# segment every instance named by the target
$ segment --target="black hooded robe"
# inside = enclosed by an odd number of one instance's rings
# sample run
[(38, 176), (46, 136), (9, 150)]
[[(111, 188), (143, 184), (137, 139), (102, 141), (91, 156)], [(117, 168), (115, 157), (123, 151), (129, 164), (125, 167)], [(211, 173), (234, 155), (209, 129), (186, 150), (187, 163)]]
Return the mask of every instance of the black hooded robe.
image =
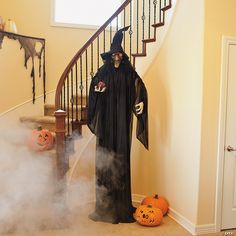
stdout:
[[(144, 107), (143, 114), (137, 115), (137, 137), (148, 150), (148, 142), (147, 93), (144, 84), (126, 57), (117, 69), (111, 62), (106, 62), (98, 71), (92, 80), (90, 87), (88, 117), (89, 121), (88, 126), (92, 132), (96, 135), (97, 139), (96, 156), (96, 204), (95, 211), (88, 217), (96, 221), (116, 223), (127, 223), (134, 222), (133, 214), (136, 209), (132, 206), (131, 193), (130, 168), (130, 156), (132, 129), (132, 117), (135, 112), (135, 103), (144, 102)], [(94, 90), (99, 81), (104, 81), (107, 89), (103, 92), (95, 92)]]

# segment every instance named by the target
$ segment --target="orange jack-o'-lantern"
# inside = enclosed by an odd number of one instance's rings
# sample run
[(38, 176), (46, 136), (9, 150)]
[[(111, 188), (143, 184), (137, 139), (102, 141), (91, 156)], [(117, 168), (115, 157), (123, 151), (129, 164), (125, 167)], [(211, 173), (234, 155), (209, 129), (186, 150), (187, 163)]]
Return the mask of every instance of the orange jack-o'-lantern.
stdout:
[(41, 129), (43, 128), (39, 126), (38, 128), (33, 130), (31, 136), (29, 143), (29, 146), (32, 150), (37, 151), (43, 151), (51, 149), (53, 146), (54, 139), (53, 138), (52, 134), (49, 130), (45, 129)]
[(156, 194), (153, 198), (153, 196), (149, 196), (145, 197), (141, 203), (141, 205), (151, 205), (156, 208), (158, 208), (162, 210), (163, 215), (166, 215), (167, 214), (169, 205), (167, 201), (164, 197), (160, 197)]
[(150, 205), (142, 205), (137, 208), (134, 216), (138, 223), (145, 226), (156, 226), (161, 224), (163, 217), (162, 211), (158, 208), (155, 208)]

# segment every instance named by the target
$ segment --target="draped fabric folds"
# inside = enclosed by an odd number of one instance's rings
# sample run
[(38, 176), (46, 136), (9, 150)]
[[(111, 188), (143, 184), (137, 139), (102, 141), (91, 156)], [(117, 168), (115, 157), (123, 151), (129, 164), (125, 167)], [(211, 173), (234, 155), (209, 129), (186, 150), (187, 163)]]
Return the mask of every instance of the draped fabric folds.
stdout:
[[(96, 221), (102, 221), (115, 223), (124, 222), (134, 222), (133, 214), (136, 209), (132, 206), (131, 197), (130, 164), (130, 156), (133, 112), (137, 118), (136, 136), (144, 146), (148, 149), (148, 109), (147, 92), (143, 82), (126, 57), (117, 69), (111, 62), (107, 61), (98, 71), (92, 80), (90, 88), (89, 99), (88, 126), (92, 132), (96, 135), (97, 139), (96, 162), (96, 207), (94, 212), (89, 217)], [(105, 83), (106, 89), (104, 92), (95, 92), (95, 87), (101, 80)], [(135, 105), (140, 102), (144, 102), (144, 109), (141, 115), (136, 114)]]
[[(27, 69), (27, 63), (30, 58), (31, 58), (32, 62), (31, 75), (32, 80), (32, 84), (33, 104), (35, 100), (35, 69), (34, 60), (35, 56), (37, 56), (39, 60), (39, 77), (41, 77), (42, 57), (43, 59), (43, 76), (44, 96), (44, 102), (46, 98), (46, 92), (45, 85), (46, 81), (45, 62), (45, 39), (26, 36), (8, 32), (2, 31), (0, 31), (0, 48), (1, 50), (3, 40), (5, 36), (11, 39), (18, 40), (22, 49), (23, 48), (25, 56), (24, 57), (24, 65)], [(36, 44), (40, 42), (40, 49), (36, 51)]]

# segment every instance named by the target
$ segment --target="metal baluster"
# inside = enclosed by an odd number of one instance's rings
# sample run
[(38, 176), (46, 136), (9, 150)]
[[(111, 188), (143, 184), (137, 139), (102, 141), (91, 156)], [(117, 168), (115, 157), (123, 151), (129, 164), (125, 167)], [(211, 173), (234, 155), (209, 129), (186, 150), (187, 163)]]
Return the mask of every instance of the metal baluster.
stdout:
[(99, 54), (99, 35), (97, 38), (97, 70), (99, 67), (99, 63), (100, 59)]
[(86, 60), (85, 58), (86, 64), (86, 108), (88, 105), (88, 61), (87, 48), (85, 52), (86, 54), (85, 53)]
[(155, 0), (153, 1), (154, 7), (154, 24), (156, 24), (156, 12), (157, 8), (156, 10), (157, 0)]
[(112, 24), (110, 22), (110, 45), (112, 42)]
[(70, 108), (69, 103), (70, 103), (69, 94), (69, 78), (67, 75), (67, 108), (66, 106), (67, 112), (67, 136), (71, 135), (70, 134), (70, 130), (69, 117), (70, 113), (69, 115), (69, 106)]
[(81, 95), (80, 93), (81, 97), (81, 121), (83, 119), (82, 114), (83, 108), (82, 110), (83, 106), (83, 78), (82, 63), (82, 56), (80, 56), (80, 89)]
[(91, 43), (91, 74), (93, 78), (93, 72), (94, 74), (93, 69), (93, 43)]
[(130, 28), (129, 32), (130, 36), (130, 59), (131, 61), (132, 49), (132, 33), (133, 35), (132, 26), (132, 0), (130, 2)]
[(159, 5), (160, 3), (159, 10), (159, 23), (163, 22), (162, 21), (162, 16), (161, 18), (162, 13), (161, 6), (161, 0), (160, 0)]
[(118, 27), (119, 23), (118, 15), (117, 14), (116, 21), (116, 31), (118, 31)]
[(73, 68), (72, 66), (71, 73), (71, 102), (70, 100), (71, 104), (71, 118), (72, 122), (71, 120), (72, 129), (72, 133), (73, 131), (74, 123), (73, 125), (74, 119), (73, 120), (74, 116), (74, 108), (73, 110), (74, 106), (74, 102), (73, 91)]
[(143, 12), (142, 17), (143, 29), (142, 40), (144, 40), (145, 35), (144, 31), (145, 23), (145, 9), (144, 0), (143, 1)]
[(60, 109), (63, 110), (62, 106), (63, 102), (63, 91), (62, 89), (60, 96)]
[(66, 111), (66, 91), (65, 80), (63, 86), (64, 94), (64, 98), (63, 96), (64, 103), (63, 106), (64, 104), (64, 109), (62, 110)]
[(76, 68), (75, 66), (76, 70), (76, 121), (78, 121), (78, 65), (76, 60)]
[[(103, 31), (104, 37), (103, 35), (104, 40), (103, 45), (103, 51), (105, 54), (105, 50), (106, 46), (105, 48), (106, 42), (105, 43), (106, 39), (106, 34), (105, 30)], [(87, 50), (86, 49), (86, 51), (87, 51)]]
[(46, 64), (45, 66), (46, 57), (45, 59), (46, 55), (44, 54), (46, 54), (45, 50), (45, 46), (44, 44), (43, 52), (43, 56), (44, 60), (43, 65), (43, 82), (44, 96), (44, 104), (46, 101)]
[(139, 50), (139, 0), (137, 0), (137, 54)]
[(148, 30), (148, 37), (150, 40), (150, 36), (151, 22), (151, 0), (149, 0), (149, 17)]
[(91, 45), (91, 73), (90, 71), (91, 81), (94, 75), (93, 68), (93, 42)]
[[(125, 52), (125, 35), (127, 34), (124, 33), (123, 47), (123, 48)], [(124, 11), (124, 23), (123, 21), (124, 25), (124, 27), (126, 22), (125, 19), (126, 16), (125, 11), (125, 7), (123, 11)]]

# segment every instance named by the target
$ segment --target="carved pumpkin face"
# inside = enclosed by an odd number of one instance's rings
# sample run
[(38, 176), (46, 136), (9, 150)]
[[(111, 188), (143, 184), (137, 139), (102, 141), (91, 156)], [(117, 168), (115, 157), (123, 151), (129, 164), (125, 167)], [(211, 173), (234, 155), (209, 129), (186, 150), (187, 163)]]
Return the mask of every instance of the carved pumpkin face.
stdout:
[(144, 198), (141, 204), (142, 205), (151, 205), (156, 208), (158, 208), (162, 210), (163, 215), (166, 215), (168, 211), (169, 205), (167, 201), (164, 197), (160, 197), (156, 194), (155, 196), (148, 196)]
[(142, 205), (137, 208), (135, 213), (135, 217), (138, 223), (145, 226), (156, 226), (160, 224), (161, 224), (163, 217), (162, 211), (160, 209), (152, 207), (151, 205)]
[(35, 151), (42, 151), (51, 149), (53, 145), (53, 137), (50, 131), (46, 129), (42, 129), (42, 127), (37, 128), (39, 129), (34, 129), (32, 132), (31, 137), (29, 143), (30, 148), (34, 150)]

